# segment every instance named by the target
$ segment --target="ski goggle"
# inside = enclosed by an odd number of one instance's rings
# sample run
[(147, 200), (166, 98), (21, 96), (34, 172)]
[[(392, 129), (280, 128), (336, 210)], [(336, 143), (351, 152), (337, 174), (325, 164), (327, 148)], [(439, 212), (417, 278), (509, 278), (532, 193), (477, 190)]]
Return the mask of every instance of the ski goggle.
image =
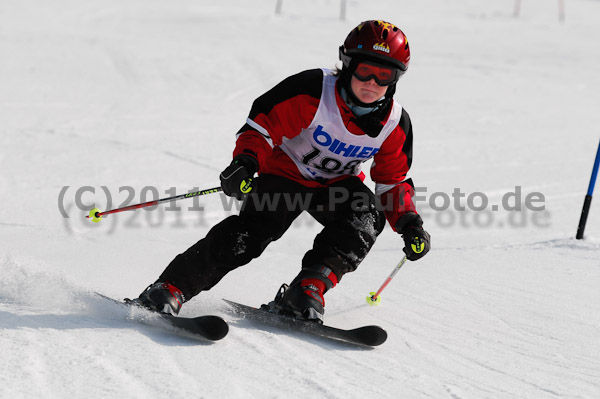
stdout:
[(388, 86), (395, 83), (399, 79), (403, 72), (398, 69), (381, 65), (367, 61), (362, 61), (357, 64), (353, 74), (358, 80), (365, 82), (374, 78), (378, 85), (383, 86)]

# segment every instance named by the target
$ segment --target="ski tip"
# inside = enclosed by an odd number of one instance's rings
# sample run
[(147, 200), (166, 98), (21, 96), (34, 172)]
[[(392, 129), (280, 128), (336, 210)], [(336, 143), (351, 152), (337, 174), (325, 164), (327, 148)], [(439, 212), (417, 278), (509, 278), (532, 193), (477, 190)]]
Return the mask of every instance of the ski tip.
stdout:
[(384, 343), (387, 339), (388, 335), (386, 331), (382, 328), (378, 326), (374, 325), (371, 325), (353, 329), (352, 331), (360, 340), (362, 344), (369, 346), (378, 346)]
[(250, 306), (241, 304), (237, 302), (232, 301), (227, 299), (222, 298), (223, 301), (228, 304), (231, 308), (240, 310), (247, 309), (256, 309)]
[(201, 316), (204, 320), (210, 322), (210, 328), (205, 330), (206, 338), (213, 341), (217, 341), (223, 339), (228, 334), (229, 330), (229, 326), (227, 322), (222, 318), (218, 316), (210, 315), (205, 316)]

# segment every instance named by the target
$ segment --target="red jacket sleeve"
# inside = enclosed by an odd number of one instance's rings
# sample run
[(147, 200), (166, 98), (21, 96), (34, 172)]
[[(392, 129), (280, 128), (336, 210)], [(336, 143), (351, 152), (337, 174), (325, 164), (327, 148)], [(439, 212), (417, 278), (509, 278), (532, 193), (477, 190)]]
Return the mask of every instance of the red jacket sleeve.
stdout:
[(236, 146), (233, 153), (234, 157), (239, 154), (246, 153), (256, 157), (260, 166), (264, 164), (273, 147), (281, 144), (284, 137), (293, 138), (310, 125), (318, 108), (322, 90), (323, 74), (322, 69), (312, 69), (289, 77), (255, 100), (246, 123), (237, 134)]
[(414, 192), (414, 186), (411, 179), (406, 178), (412, 162), (412, 126), (408, 113), (403, 109), (399, 124), (381, 146), (380, 151), (375, 155), (371, 169), (371, 178), (376, 184), (376, 193), (379, 197), (387, 219), (394, 230), (398, 219), (407, 212), (417, 212), (412, 199)]

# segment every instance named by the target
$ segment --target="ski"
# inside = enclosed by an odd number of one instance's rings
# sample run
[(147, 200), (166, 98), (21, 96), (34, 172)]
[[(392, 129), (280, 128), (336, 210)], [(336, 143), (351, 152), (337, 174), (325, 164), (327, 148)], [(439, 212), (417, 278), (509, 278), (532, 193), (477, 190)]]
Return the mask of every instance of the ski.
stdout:
[(297, 319), (291, 316), (283, 315), (271, 312), (263, 308), (255, 308), (225, 299), (223, 300), (230, 305), (234, 313), (248, 319), (254, 320), (264, 324), (283, 329), (300, 332), (356, 345), (367, 346), (371, 347), (383, 344), (387, 338), (387, 332), (380, 327), (373, 325), (365, 326), (353, 329), (342, 329), (321, 324), (314, 322)]
[[(147, 309), (130, 303), (126, 300), (122, 301), (114, 299), (99, 293), (95, 292), (97, 296), (122, 306), (135, 307), (154, 316), (158, 316), (159, 320), (163, 322), (168, 326), (173, 327), (187, 333), (186, 336), (214, 341), (220, 340), (227, 335), (229, 328), (227, 322), (221, 317), (213, 315), (208, 315), (190, 318), (165, 314), (151, 311)], [(155, 323), (148, 319), (140, 318), (132, 321), (159, 327), (161, 323)]]

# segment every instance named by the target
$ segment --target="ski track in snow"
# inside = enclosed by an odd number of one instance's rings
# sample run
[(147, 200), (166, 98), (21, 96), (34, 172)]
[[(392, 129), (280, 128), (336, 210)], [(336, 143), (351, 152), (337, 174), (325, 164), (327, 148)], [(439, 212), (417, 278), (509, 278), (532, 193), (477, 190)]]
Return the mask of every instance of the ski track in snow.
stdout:
[[(322, 397), (327, 398), (600, 398), (600, 213), (593, 203), (584, 241), (573, 240), (598, 141), (600, 93), (598, 1), (578, 0), (567, 2), (565, 23), (558, 22), (556, 4), (539, 0), (523, 1), (520, 18), (512, 17), (514, 2), (483, 3), (477, 0), (402, 2), (348, 2), (347, 21), (338, 21), (339, 1), (328, 0), (284, 1), (282, 15), (275, 16), (272, 1), (182, 1), (176, 4), (137, 0), (95, 3), (59, 0), (47, 5), (30, 0), (6, 0), (0, 10), (0, 86), (0, 300), (0, 398), (148, 398), (153, 397), (238, 398)], [(138, 211), (108, 217), (96, 225), (83, 218), (92, 206), (121, 206), (131, 188), (135, 194), (130, 203), (144, 202), (143, 187), (156, 187), (160, 198), (193, 189), (218, 186), (218, 172), (228, 164), (235, 138), (255, 98), (288, 75), (310, 68), (333, 66), (344, 35), (361, 20), (382, 17), (396, 23), (408, 34), (413, 54), (409, 71), (399, 83), (396, 98), (411, 114), (415, 138), (411, 178), (431, 196), (435, 192), (485, 193), (491, 205), (500, 204), (506, 192), (543, 193), (546, 214), (536, 226), (536, 213), (492, 212), (487, 226), (473, 212), (437, 211), (419, 202), (434, 249), (421, 261), (407, 263), (384, 292), (380, 307), (369, 307), (364, 298), (380, 286), (402, 255), (402, 240), (387, 227), (361, 266), (326, 295), (326, 323), (345, 328), (378, 323), (388, 331), (388, 342), (371, 350), (274, 329), (231, 315), (221, 297), (256, 306), (271, 300), (281, 283), (292, 281), (320, 226), (308, 217), (300, 217), (281, 240), (271, 243), (261, 258), (227, 276), (218, 286), (186, 303), (181, 315), (219, 314), (230, 322), (230, 334), (218, 343), (200, 342), (148, 325), (148, 316), (97, 297), (94, 290), (115, 298), (134, 297), (159, 275), (172, 258), (205, 235), (210, 227), (235, 211), (223, 196), (213, 194), (197, 200), (204, 212), (191, 210), (192, 203), (180, 202), (181, 211)], [(91, 185), (96, 192), (84, 192), (78, 205), (76, 189)]]

